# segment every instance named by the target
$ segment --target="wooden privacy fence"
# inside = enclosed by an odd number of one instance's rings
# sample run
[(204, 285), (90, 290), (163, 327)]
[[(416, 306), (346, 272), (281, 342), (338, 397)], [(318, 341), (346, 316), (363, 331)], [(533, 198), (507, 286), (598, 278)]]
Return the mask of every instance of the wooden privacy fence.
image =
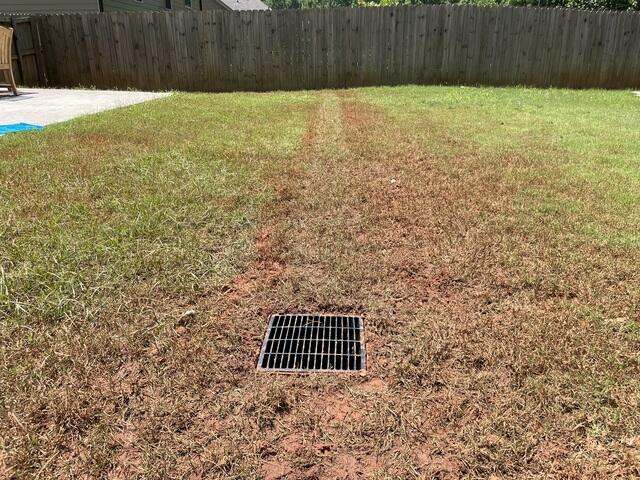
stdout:
[(0, 15), (0, 26), (10, 27), (14, 29), (12, 60), (13, 66), (13, 72), (17, 83), (21, 85), (34, 86), (45, 86), (47, 82), (44, 60), (37, 23), (35, 19), (27, 17), (5, 16)]
[(51, 85), (68, 87), (80, 85), (110, 88), (173, 89), (200, 91), (295, 89), (424, 83), (626, 88), (640, 86), (640, 13), (573, 10), (569, 9), (425, 5), (381, 8), (356, 8), (231, 12), (220, 11), (119, 13), (45, 16), (38, 19), (46, 53), (47, 69)]

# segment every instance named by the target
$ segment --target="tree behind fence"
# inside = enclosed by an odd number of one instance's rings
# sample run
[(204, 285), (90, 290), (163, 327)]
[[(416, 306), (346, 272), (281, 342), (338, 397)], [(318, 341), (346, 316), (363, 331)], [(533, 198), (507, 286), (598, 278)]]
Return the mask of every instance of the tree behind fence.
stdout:
[(39, 19), (51, 85), (68, 87), (81, 85), (109, 88), (170, 89), (201, 91), (296, 89), (425, 83), (625, 88), (640, 86), (640, 13), (536, 8), (425, 5), (382, 8), (354, 8), (245, 12), (203, 11), (120, 13), (45, 16)]

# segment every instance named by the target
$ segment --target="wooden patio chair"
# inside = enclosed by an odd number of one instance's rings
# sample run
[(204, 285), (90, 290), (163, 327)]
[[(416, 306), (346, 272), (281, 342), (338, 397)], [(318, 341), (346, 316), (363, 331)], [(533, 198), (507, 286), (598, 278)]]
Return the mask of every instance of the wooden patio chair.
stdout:
[(13, 91), (14, 95), (18, 95), (17, 89), (12, 70), (12, 48), (13, 28), (8, 28), (0, 27), (0, 73), (4, 74), (4, 76), (8, 83), (0, 83), (0, 87), (6, 87)]

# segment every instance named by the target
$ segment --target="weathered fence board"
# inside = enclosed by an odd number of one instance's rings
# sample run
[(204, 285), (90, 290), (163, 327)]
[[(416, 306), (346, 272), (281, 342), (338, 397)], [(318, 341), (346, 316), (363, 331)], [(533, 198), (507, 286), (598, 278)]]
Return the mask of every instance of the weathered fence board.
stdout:
[(319, 10), (230, 12), (225, 11), (112, 13), (36, 17), (42, 37), (50, 85), (58, 86), (92, 86), (104, 88), (173, 89), (211, 91), (293, 89), (427, 83), (624, 88), (640, 86), (640, 14), (636, 12), (602, 12), (562, 9), (444, 5), (353, 9), (345, 8)]

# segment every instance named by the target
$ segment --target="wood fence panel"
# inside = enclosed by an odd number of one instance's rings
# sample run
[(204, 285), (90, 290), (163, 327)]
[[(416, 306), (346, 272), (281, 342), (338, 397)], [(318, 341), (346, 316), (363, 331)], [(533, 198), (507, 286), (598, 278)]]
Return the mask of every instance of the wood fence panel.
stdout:
[(9, 27), (14, 29), (12, 60), (14, 76), (18, 85), (27, 86), (46, 86), (48, 81), (47, 71), (42, 51), (42, 37), (38, 23), (35, 19), (28, 17), (12, 17), (0, 15), (0, 26)]
[(593, 24), (591, 31), (588, 58), (588, 64), (589, 64), (587, 77), (584, 80), (587, 84), (591, 78), (599, 78), (600, 64), (600, 59), (602, 58), (604, 46), (603, 39), (604, 35), (604, 12), (597, 12), (597, 14), (590, 17)]
[[(38, 28), (20, 33), (20, 68), (23, 74), (39, 77), (46, 70), (50, 85), (59, 87), (92, 86), (107, 88), (171, 89), (213, 91), (293, 89), (427, 83), (625, 88), (640, 86), (640, 12), (598, 12), (562, 9), (444, 5), (422, 5), (401, 7), (316, 9), (291, 11), (195, 12), (190, 11), (55, 15), (28, 19), (28, 27)], [(42, 50), (34, 48), (36, 38)]]
[(624, 30), (622, 44), (619, 48), (623, 53), (620, 57), (619, 61), (621, 62), (619, 69), (620, 81), (621, 86), (628, 84), (638, 77), (639, 72), (637, 67), (640, 54), (640, 16), (635, 16), (621, 15), (624, 22)]

